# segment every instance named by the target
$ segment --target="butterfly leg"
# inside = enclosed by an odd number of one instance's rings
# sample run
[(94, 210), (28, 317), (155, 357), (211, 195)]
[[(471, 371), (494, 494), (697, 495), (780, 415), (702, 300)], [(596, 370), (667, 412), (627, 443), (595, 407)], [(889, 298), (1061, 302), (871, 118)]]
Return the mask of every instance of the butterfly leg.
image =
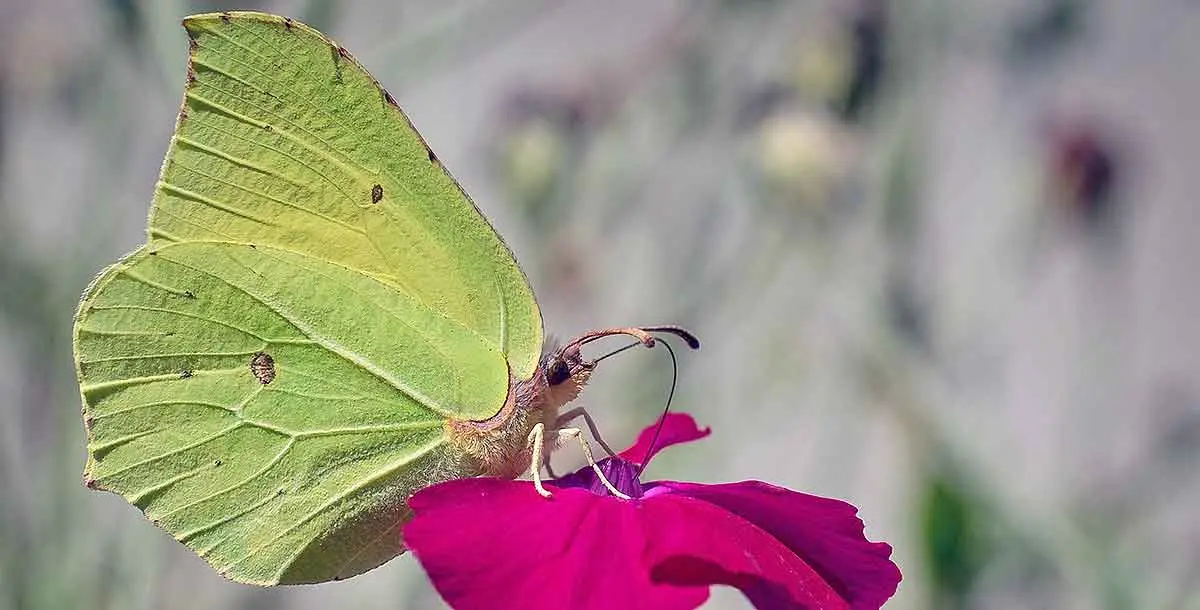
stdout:
[(551, 498), (553, 494), (544, 487), (542, 482), (540, 473), (541, 467), (545, 459), (544, 454), (544, 437), (545, 425), (541, 422), (537, 422), (530, 432), (526, 442), (531, 446), (531, 477), (536, 491), (545, 498)]
[(600, 434), (597, 425), (590, 414), (585, 407), (580, 406), (572, 409), (558, 416), (554, 424), (555, 429), (561, 429), (566, 424), (581, 417), (584, 419), (590, 433), (606, 452), (611, 457), (616, 457), (616, 453), (606, 442)]
[(574, 437), (578, 439), (586, 460), (596, 474), (600, 481), (608, 491), (616, 497), (628, 500), (632, 498), (620, 491), (608, 480), (599, 467), (593, 457), (589, 444), (579, 428), (563, 428), (556, 431), (560, 438)]

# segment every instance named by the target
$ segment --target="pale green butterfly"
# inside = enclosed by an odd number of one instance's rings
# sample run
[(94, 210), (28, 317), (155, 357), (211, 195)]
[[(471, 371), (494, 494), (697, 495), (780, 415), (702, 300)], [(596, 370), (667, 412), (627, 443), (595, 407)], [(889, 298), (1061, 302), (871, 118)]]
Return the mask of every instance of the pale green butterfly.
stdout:
[(538, 304), (511, 252), (427, 146), (391, 97), (345, 49), (300, 22), (259, 12), (196, 15), (183, 21), (191, 42), (185, 97), (151, 206), (147, 244), (104, 271), (85, 292), (75, 320), (75, 355), (88, 437), (87, 486), (119, 493), (229, 579), (261, 585), (322, 582), (360, 574), (405, 551), (399, 532), (408, 515), (405, 499), (419, 488), (453, 478), (485, 475), (515, 477), (531, 467), (538, 491), (544, 434), (579, 435), (563, 424), (586, 412), (558, 410), (576, 397), (596, 362), (583, 360), (580, 347), (597, 338), (624, 333), (652, 346), (652, 332), (673, 333), (697, 348), (695, 337), (675, 327), (616, 328), (590, 332), (542, 355), (543, 331)]

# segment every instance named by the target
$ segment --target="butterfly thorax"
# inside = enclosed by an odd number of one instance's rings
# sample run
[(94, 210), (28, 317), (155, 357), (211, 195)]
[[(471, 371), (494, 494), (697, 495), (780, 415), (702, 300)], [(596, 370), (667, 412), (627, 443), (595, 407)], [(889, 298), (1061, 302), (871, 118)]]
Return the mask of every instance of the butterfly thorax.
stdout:
[(586, 384), (592, 371), (592, 364), (582, 360), (578, 347), (569, 346), (553, 351), (542, 359), (531, 378), (526, 380), (513, 380), (505, 405), (495, 416), (483, 421), (450, 421), (449, 426), (451, 442), (466, 455), (480, 476), (515, 478), (530, 468), (531, 453), (529, 439), (530, 432), (537, 423), (543, 423), (548, 431), (556, 429), (558, 416), (562, 407), (575, 399)]

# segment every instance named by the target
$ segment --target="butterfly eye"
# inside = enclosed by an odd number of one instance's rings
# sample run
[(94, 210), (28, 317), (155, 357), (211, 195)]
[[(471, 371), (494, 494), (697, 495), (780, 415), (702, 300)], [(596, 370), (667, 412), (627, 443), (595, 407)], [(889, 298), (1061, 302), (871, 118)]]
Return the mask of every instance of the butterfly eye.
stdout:
[(556, 386), (566, 381), (570, 376), (570, 372), (566, 362), (560, 359), (555, 359), (547, 371), (547, 381), (550, 386)]

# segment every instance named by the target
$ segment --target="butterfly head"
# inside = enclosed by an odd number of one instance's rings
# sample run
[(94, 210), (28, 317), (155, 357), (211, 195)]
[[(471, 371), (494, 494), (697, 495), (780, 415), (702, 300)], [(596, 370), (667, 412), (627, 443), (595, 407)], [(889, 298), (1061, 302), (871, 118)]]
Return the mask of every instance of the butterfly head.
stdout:
[(595, 363), (583, 359), (579, 344), (574, 341), (551, 351), (543, 357), (540, 367), (547, 386), (546, 390), (550, 397), (550, 402), (556, 406), (561, 406), (575, 399), (586, 383), (595, 367)]
[[(587, 382), (598, 362), (610, 356), (630, 348), (638, 346), (652, 347), (656, 344), (655, 333), (666, 333), (682, 338), (693, 350), (699, 347), (699, 341), (686, 330), (673, 326), (644, 327), (628, 327), (605, 329), (592, 331), (574, 339), (559, 347), (549, 349), (542, 359), (540, 366), (542, 375), (545, 380), (551, 403), (556, 409), (575, 399)], [(593, 360), (584, 360), (581, 350), (583, 346), (594, 341), (616, 335), (624, 335), (634, 337), (638, 341)]]

